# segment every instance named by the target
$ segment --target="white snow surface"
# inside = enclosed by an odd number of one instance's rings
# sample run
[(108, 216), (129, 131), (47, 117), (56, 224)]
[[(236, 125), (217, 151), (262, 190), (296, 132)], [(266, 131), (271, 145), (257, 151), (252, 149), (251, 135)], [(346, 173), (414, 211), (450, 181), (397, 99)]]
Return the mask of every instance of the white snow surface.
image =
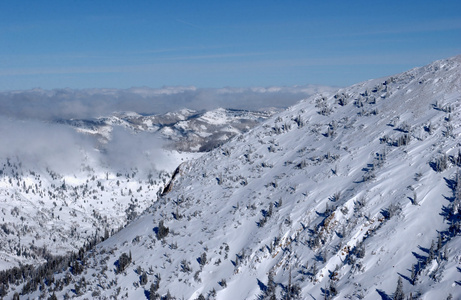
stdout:
[(157, 150), (162, 152), (161, 159), (156, 161), (156, 169), (140, 170), (135, 168), (118, 172), (90, 160), (83, 162), (81, 168), (73, 173), (58, 173), (50, 169), (30, 165), (26, 166), (16, 159), (5, 159), (0, 166), (0, 270), (5, 270), (23, 264), (34, 264), (45, 261), (44, 257), (50, 254), (61, 255), (78, 250), (96, 236), (102, 237), (105, 231), (114, 232), (126, 225), (129, 220), (142, 212), (157, 200), (157, 194), (162, 191), (176, 167), (185, 161), (199, 157), (203, 153), (184, 153), (167, 150)]
[[(334, 94), (313, 96), (272, 117), (263, 124), (195, 160), (182, 164), (170, 191), (126, 227), (87, 253), (83, 274), (73, 274), (70, 269), (54, 274), (57, 280), (70, 274), (73, 283), (55, 291), (59, 299), (67, 295), (81, 299), (117, 296), (123, 299), (146, 299), (151, 284), (161, 277), (158, 295), (170, 294), (178, 299), (196, 299), (200, 294), (211, 299), (266, 299), (269, 273), (273, 274), (277, 300), (286, 295), (289, 285), (298, 288), (298, 299), (324, 299), (326, 293), (337, 299), (392, 299), (399, 276), (403, 281), (403, 293), (422, 299), (445, 299), (451, 294), (454, 299), (460, 299), (461, 242), (458, 229), (449, 228), (460, 219), (456, 196), (458, 163), (461, 146), (461, 55), (387, 78), (372, 80), (339, 90)], [(122, 253), (132, 253), (132, 262), (121, 272), (116, 272), (117, 261)], [(169, 230), (168, 235), (160, 240), (155, 236), (161, 220)], [(51, 294), (52, 285), (27, 295), (33, 298)], [(429, 253), (433, 241), (437, 246), (439, 235), (441, 246), (430, 260)], [(142, 286), (139, 277), (145, 272), (148, 282)], [(414, 266), (420, 272), (413, 281), (411, 270)], [(445, 168), (437, 168), (436, 161), (446, 160)], [(334, 296), (331, 291), (333, 284), (337, 288)], [(357, 254), (363, 245), (364, 253)], [(207, 261), (200, 258), (205, 252)]]

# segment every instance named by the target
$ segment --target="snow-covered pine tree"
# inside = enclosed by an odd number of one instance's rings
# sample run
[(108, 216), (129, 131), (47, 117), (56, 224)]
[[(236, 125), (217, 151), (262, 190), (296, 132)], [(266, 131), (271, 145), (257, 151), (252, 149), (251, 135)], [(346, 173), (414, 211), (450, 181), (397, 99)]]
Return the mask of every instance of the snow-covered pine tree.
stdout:
[(403, 291), (403, 285), (402, 278), (399, 276), (396, 289), (393, 296), (393, 300), (405, 300), (405, 295)]

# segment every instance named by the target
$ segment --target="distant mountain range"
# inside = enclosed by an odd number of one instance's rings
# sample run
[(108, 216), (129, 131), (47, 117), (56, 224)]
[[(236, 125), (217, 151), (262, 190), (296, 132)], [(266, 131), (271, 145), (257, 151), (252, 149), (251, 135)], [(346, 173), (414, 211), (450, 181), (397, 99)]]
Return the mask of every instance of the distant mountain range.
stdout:
[(74, 127), (80, 132), (90, 134), (96, 136), (103, 144), (110, 140), (110, 134), (114, 127), (119, 126), (130, 130), (134, 133), (140, 132), (159, 133), (162, 138), (170, 142), (169, 148), (186, 152), (206, 152), (211, 150), (224, 143), (231, 138), (239, 134), (246, 132), (281, 109), (274, 108), (263, 111), (251, 111), (219, 108), (214, 110), (200, 112), (188, 109), (184, 109), (177, 111), (159, 115), (142, 115), (135, 113), (118, 113), (111, 116), (87, 120), (80, 120), (76, 119), (68, 120), (58, 120), (59, 123), (70, 125)]

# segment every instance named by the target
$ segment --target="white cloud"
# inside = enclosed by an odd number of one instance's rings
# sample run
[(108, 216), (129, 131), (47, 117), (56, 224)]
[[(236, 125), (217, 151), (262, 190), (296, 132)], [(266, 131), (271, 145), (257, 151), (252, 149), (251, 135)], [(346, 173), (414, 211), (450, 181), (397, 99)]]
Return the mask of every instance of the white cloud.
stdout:
[(9, 118), (0, 117), (0, 134), (2, 137), (2, 147), (0, 147), (0, 158), (4, 159), (8, 158), (12, 159), (16, 159), (28, 167), (32, 168), (37, 167), (44, 168), (48, 167), (58, 172), (64, 172), (68, 170), (79, 170), (82, 164), (93, 158), (88, 155), (94, 152), (95, 144), (89, 136), (79, 135), (69, 127), (51, 124), (35, 120), (17, 120)]
[(0, 93), (0, 114), (20, 119), (38, 119), (43, 120), (92, 118), (111, 115), (113, 112), (132, 111), (142, 114), (156, 114), (186, 108), (198, 110), (212, 109), (220, 107), (238, 109), (256, 110), (271, 107), (285, 108), (304, 98), (316, 93), (332, 89), (327, 87), (313, 86), (296, 86), (294, 87), (264, 87), (208, 89), (189, 87), (164, 87), (159, 89), (143, 88), (119, 89), (98, 89), (76, 90), (69, 89), (13, 91)]

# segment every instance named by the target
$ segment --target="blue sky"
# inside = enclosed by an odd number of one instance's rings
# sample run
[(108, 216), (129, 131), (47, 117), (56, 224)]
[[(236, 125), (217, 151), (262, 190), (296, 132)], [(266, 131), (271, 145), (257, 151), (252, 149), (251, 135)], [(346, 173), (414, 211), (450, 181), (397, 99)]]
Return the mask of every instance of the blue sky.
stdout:
[(1, 1), (0, 9), (0, 90), (28, 89), (38, 87), (47, 89), (60, 88), (113, 88), (177, 86), (217, 87), (284, 86), (315, 84), (345, 86), (368, 79), (390, 75), (443, 58), (461, 54), (461, 1), (306, 1), (99, 1), (95, 0), (25, 1)]

